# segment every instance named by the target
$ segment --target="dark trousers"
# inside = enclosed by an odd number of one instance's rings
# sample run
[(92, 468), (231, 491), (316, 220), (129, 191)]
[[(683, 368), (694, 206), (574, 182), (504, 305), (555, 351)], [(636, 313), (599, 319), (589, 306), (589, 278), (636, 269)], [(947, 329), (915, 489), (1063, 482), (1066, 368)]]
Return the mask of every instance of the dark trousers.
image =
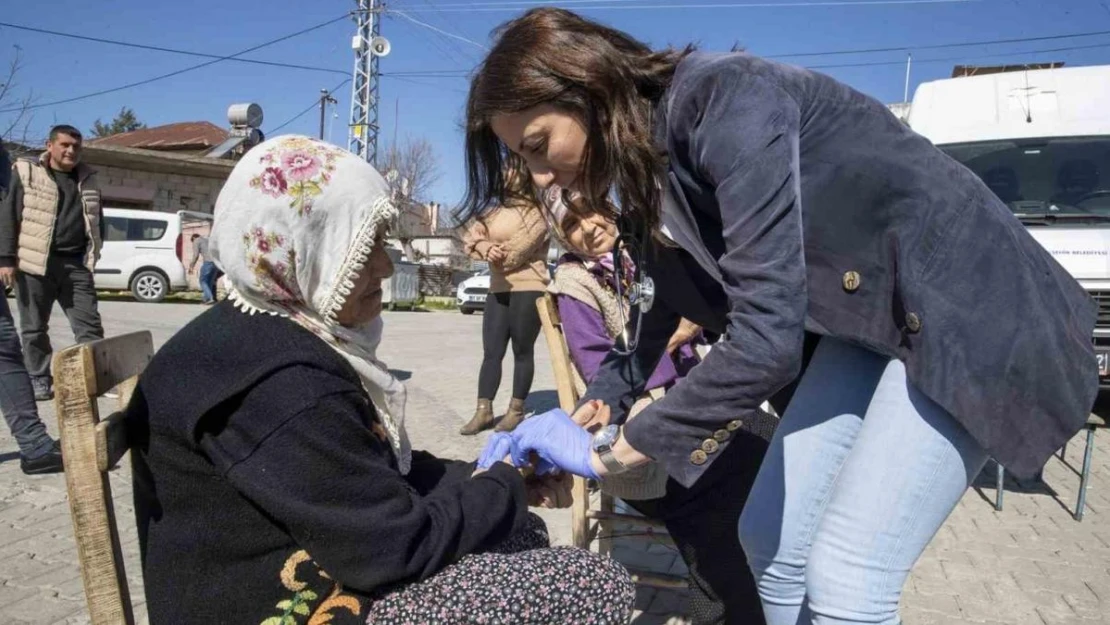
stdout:
[(689, 615), (695, 625), (763, 625), (765, 620), (755, 581), (738, 536), (739, 517), (769, 445), (777, 420), (763, 412), (747, 420), (742, 428), (733, 433), (733, 441), (721, 451), (721, 455), (691, 488), (685, 488), (673, 480), (668, 480), (666, 496), (656, 500), (626, 502), (632, 507), (649, 517), (663, 521), (689, 569), (690, 600)]
[(536, 302), (543, 293), (538, 291), (490, 293), (483, 312), (483, 360), (479, 373), (478, 399), (495, 399), (502, 378), (502, 363), (511, 340), (514, 359), (512, 398), (526, 399), (530, 391), (534, 375), (534, 346), (540, 330), (540, 323)]
[(0, 296), (0, 410), (23, 455), (28, 458), (38, 457), (52, 448), (53, 442), (39, 416), (30, 379), (25, 364), (19, 337), (7, 298)]
[(76, 342), (81, 343), (94, 341), (104, 337), (92, 273), (83, 265), (83, 258), (53, 255), (48, 259), (46, 275), (39, 276), (18, 272), (16, 289), (23, 348), (27, 370), (32, 378), (51, 378), (52, 347), (48, 333), (50, 316), (55, 301), (59, 304), (70, 323)]

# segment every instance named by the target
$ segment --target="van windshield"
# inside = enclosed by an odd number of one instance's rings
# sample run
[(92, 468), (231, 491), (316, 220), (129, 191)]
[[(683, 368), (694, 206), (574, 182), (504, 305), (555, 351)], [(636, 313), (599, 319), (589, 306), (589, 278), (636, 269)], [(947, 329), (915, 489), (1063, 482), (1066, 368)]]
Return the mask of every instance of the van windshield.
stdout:
[(1091, 217), (1095, 219), (1110, 218), (1110, 137), (1060, 137), (1054, 138), (1007, 140), (941, 145), (941, 149), (976, 173), (999, 198), (1018, 216), (1049, 219)]

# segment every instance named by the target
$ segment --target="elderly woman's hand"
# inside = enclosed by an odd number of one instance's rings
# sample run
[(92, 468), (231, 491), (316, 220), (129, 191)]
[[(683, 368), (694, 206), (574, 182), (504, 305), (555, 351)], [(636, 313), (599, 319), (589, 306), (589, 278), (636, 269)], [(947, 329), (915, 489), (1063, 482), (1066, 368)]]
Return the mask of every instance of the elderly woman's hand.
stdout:
[(574, 413), (571, 418), (574, 422), (585, 429), (589, 432), (595, 432), (609, 424), (611, 416), (610, 408), (605, 404), (599, 400), (591, 400), (581, 405)]
[(525, 477), (525, 485), (529, 506), (553, 509), (569, 507), (573, 501), (572, 492), (573, 477), (566, 473), (558, 473), (542, 476), (533, 474)]
[(599, 478), (591, 462), (592, 446), (592, 436), (560, 408), (527, 419), (511, 433), (511, 454), (514, 465), (520, 467), (529, 464), (532, 452), (540, 458), (535, 471), (542, 476), (558, 469), (595, 480)]

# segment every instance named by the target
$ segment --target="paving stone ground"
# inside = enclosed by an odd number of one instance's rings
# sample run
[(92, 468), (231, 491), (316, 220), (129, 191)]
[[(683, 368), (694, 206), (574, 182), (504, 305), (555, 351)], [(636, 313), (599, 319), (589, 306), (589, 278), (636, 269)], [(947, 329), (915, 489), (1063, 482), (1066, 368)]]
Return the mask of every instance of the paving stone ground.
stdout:
[[(969, 491), (915, 568), (905, 588), (902, 610), (905, 625), (1060, 625), (1110, 623), (1110, 435), (1102, 430), (1097, 437), (1085, 521), (1072, 519), (1084, 443), (1079, 437), (1069, 445), (1064, 460), (1057, 458), (1047, 464), (1042, 485), (1024, 485), (1008, 479), (1003, 512), (993, 510), (993, 470)], [(0, 625), (88, 623), (62, 476), (25, 477), (19, 470), (17, 447), (5, 427), (0, 432)], [(464, 438), (455, 432), (473, 408), (480, 351), (480, 314), (387, 312), (387, 332), (381, 355), (410, 386), (408, 426), (415, 445), (446, 457), (474, 459), (486, 437)], [(151, 329), (157, 347), (203, 309), (197, 305), (103, 302), (101, 306), (108, 334)], [(146, 622), (128, 471), (120, 468), (111, 475), (134, 603)], [(617, 560), (680, 575), (684, 567), (672, 548), (649, 541), (619, 539), (613, 550)], [(634, 624), (682, 623), (683, 593), (641, 591)], [(540, 411), (557, 405), (547, 352), (542, 341), (537, 343), (536, 379), (529, 407)], [(544, 511), (555, 543), (570, 542), (569, 512)], [(55, 315), (51, 333), (57, 348), (73, 342), (63, 316)], [(57, 433), (52, 404), (39, 404), (51, 432)], [(494, 406), (503, 411), (509, 399), (504, 392)]]

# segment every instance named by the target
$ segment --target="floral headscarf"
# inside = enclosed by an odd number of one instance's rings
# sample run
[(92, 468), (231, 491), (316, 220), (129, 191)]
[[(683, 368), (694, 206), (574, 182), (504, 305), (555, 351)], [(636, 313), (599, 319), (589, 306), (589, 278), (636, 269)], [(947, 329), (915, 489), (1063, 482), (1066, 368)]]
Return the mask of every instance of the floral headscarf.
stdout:
[(359, 374), (385, 428), (402, 473), (407, 473), (412, 456), (404, 426), (406, 389), (375, 356), (383, 328), (381, 317), (359, 328), (341, 327), (336, 318), (378, 240), (379, 228), (397, 216), (386, 181), (372, 166), (351, 153), (304, 136), (283, 136), (268, 140), (250, 150), (234, 168), (216, 202), (214, 223), (208, 244), (214, 261), (227, 276), (230, 298), (240, 310), (252, 314), (262, 312), (286, 317), (317, 335), (344, 356)]

